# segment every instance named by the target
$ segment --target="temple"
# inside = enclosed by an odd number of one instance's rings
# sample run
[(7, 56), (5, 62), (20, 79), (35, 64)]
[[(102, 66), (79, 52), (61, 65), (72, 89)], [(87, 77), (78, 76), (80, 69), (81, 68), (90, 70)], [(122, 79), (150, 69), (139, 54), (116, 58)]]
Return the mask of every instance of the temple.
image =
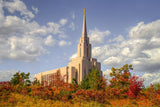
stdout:
[(86, 17), (86, 12), (84, 8), (84, 17), (83, 22), (82, 35), (80, 39), (80, 41), (77, 48), (77, 57), (73, 59), (72, 60), (68, 65), (68, 66), (56, 69), (55, 69), (48, 71), (43, 72), (36, 74), (36, 79), (40, 81), (41, 84), (42, 80), (45, 81), (49, 82), (50, 81), (49, 77), (57, 72), (59, 69), (62, 76), (67, 75), (67, 78), (65, 78), (65, 82), (72, 83), (73, 78), (75, 78), (79, 84), (81, 84), (80, 83), (85, 75), (87, 75), (90, 71), (91, 73), (92, 68), (96, 67), (100, 72), (101, 76), (102, 74), (101, 67), (101, 63), (96, 61), (98, 60), (94, 58), (92, 58), (92, 47), (90, 43), (89, 42), (89, 37), (87, 35)]

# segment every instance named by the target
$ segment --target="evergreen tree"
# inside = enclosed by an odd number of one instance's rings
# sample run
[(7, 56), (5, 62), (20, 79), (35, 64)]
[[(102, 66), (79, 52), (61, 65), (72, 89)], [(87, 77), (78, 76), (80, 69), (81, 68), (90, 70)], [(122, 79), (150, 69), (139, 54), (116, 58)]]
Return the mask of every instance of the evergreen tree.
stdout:
[(86, 74), (81, 82), (80, 87), (82, 89), (89, 89), (90, 88), (89, 81), (89, 73), (87, 76)]
[(94, 69), (93, 67), (91, 74), (90, 72), (88, 77), (89, 79), (89, 85), (91, 89), (98, 90), (99, 89), (99, 85), (101, 81), (100, 78), (100, 74), (99, 70), (95, 67)]
[(86, 74), (81, 82), (80, 88), (83, 89), (91, 89), (98, 90), (103, 87), (99, 86), (103, 84), (103, 86), (105, 82), (104, 82), (100, 76), (100, 72), (96, 67), (92, 69), (91, 72), (89, 72), (87, 76)]

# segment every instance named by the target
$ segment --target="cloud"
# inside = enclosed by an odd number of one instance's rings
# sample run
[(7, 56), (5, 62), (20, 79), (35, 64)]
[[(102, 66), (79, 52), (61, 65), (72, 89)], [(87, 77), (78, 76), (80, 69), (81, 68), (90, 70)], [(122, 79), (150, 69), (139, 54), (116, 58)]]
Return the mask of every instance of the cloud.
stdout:
[(90, 42), (94, 45), (102, 44), (104, 42), (104, 38), (112, 33), (109, 33), (111, 32), (107, 30), (105, 31), (101, 31), (96, 28), (94, 30), (90, 30), (89, 33)]
[[(18, 0), (8, 1), (4, 1), (0, 0), (0, 39), (0, 60), (5, 59), (13, 60), (28, 61), (26, 62), (37, 60), (37, 57), (43, 54), (47, 54), (48, 52), (45, 47), (48, 46), (53, 46), (57, 45), (55, 43), (61, 41), (60, 46), (69, 45), (72, 43), (70, 42), (65, 42), (60, 40), (56, 40), (55, 37), (53, 39), (53, 36), (59, 36), (60, 38), (63, 36), (67, 37), (67, 36), (64, 31), (65, 31), (64, 25), (67, 23), (67, 19), (62, 19), (58, 22), (49, 22), (42, 26), (34, 20), (35, 15), (31, 11), (27, 9), (27, 7), (22, 1)], [(36, 8), (32, 6), (32, 10), (36, 13), (38, 12), (38, 8)], [(6, 14), (7, 10), (9, 12)], [(16, 14), (19, 13), (19, 15)], [(3, 10), (6, 9), (5, 11)]]
[(160, 55), (159, 57), (160, 51), (160, 31), (159, 33), (160, 25), (160, 21), (158, 20), (152, 22), (151, 23), (145, 24), (141, 22), (139, 23), (135, 26), (130, 29), (129, 34), (127, 39), (123, 38), (125, 37), (120, 36), (113, 38), (112, 39), (105, 43), (105, 45), (94, 47), (92, 50), (93, 57), (95, 57), (99, 59), (104, 65), (112, 67), (112, 66), (119, 67), (126, 63), (130, 63), (134, 65), (134, 70), (144, 72), (156, 72), (160, 70)]
[(45, 45), (50, 46), (54, 46), (56, 43), (56, 39), (55, 41), (52, 37), (52, 35), (50, 35), (45, 39), (45, 43), (44, 41)]
[(0, 75), (1, 73), (0, 77), (0, 81), (10, 81), (14, 73), (15, 75), (15, 73), (19, 71), (13, 70), (9, 70), (7, 71), (0, 71)]
[(159, 31), (160, 26), (159, 23), (160, 25), (160, 20), (155, 20), (157, 21), (150, 22), (152, 23), (144, 24), (144, 22), (140, 22), (136, 25), (138, 26), (135, 26), (131, 29), (129, 33), (129, 37), (134, 38), (140, 38), (147, 39), (147, 40), (152, 38), (153, 36), (156, 37), (160, 37), (159, 35), (160, 33), (160, 29)]
[(73, 29), (71, 30), (74, 31), (75, 30), (75, 26), (74, 22), (70, 22), (72, 23), (69, 25), (69, 28)]
[[(3, 4), (2, 6), (3, 2), (4, 1), (0, 1), (0, 23), (2, 24), (3, 23), (5, 19), (4, 15)], [(1, 25), (0, 24), (0, 26), (1, 26)]]
[(115, 39), (110, 39), (109, 42), (122, 42), (124, 39), (123, 35), (118, 35), (120, 36), (113, 38)]
[[(160, 20), (158, 20), (145, 24), (142, 22), (138, 23), (138, 24), (130, 29), (125, 39), (123, 35), (120, 35), (116, 37), (111, 39), (104, 43), (104, 45), (94, 46), (92, 49), (92, 57), (98, 58), (97, 59), (101, 62), (108, 67), (114, 67), (118, 68), (122, 66), (127, 63), (132, 64), (133, 64), (134, 68), (134, 71), (141, 72), (153, 73), (159, 71), (160, 71), (160, 30), (159, 32), (160, 26)], [(104, 32), (97, 29), (90, 31), (90, 39), (93, 45), (94, 44), (98, 44), (102, 43), (106, 36), (110, 34), (111, 33), (107, 30)]]
[(26, 18), (34, 18), (34, 14), (30, 11), (28, 10), (26, 6), (22, 1), (18, 0), (13, 0), (12, 2), (10, 1), (11, 2), (5, 1), (3, 1), (4, 8), (6, 8), (9, 12), (13, 14), (15, 12), (20, 12), (20, 14)]
[(108, 79), (110, 76), (111, 71), (112, 73), (111, 69), (105, 69), (107, 70), (103, 71), (103, 75), (105, 75)]
[(67, 41), (62, 40), (60, 41), (59, 42), (59, 46), (62, 46), (71, 45), (71, 42), (67, 42)]
[[(17, 70), (8, 70), (6, 71), (0, 71), (1, 75), (0, 76), (0, 82), (5, 81), (10, 81), (13, 76), (16, 72), (20, 72)], [(30, 74), (29, 78), (31, 81), (32, 83), (34, 81), (35, 75), (36, 74)]]
[(124, 47), (121, 53), (121, 54), (125, 56), (129, 56), (130, 52), (130, 49), (127, 47), (125, 47), (125, 49)]
[(75, 53), (68, 59), (71, 60), (75, 58), (77, 58), (77, 53)]
[(38, 8), (37, 8), (33, 6), (32, 5), (32, 9), (35, 13), (36, 15), (39, 11)]
[(72, 13), (72, 16), (71, 16), (74, 21), (75, 18), (75, 13)]
[(61, 19), (59, 23), (63, 26), (67, 23), (67, 19)]
[(46, 51), (43, 47), (42, 45), (43, 43), (39, 41), (42, 41), (42, 38), (34, 37), (27, 36), (23, 37), (19, 37), (13, 36), (11, 37), (10, 37), (8, 41), (9, 41), (8, 45), (10, 46), (9, 50), (6, 51), (8, 51), (7, 56), (8, 54), (7, 58), (10, 59), (12, 59), (24, 61), (31, 61), (36, 60), (36, 56), (38, 56), (42, 54), (46, 53)]
[(115, 66), (119, 65), (122, 61), (120, 57), (116, 57), (112, 56), (108, 58), (103, 61), (103, 64), (110, 66)]
[[(107, 35), (105, 36), (103, 35), (108, 34), (108, 35), (111, 33), (105, 33), (102, 31), (96, 29), (92, 31), (90, 31), (90, 39), (92, 44), (101, 44), (102, 45), (95, 46), (92, 49), (92, 57), (97, 58), (103, 65), (107, 66), (107, 69), (102, 73), (107, 75), (107, 78), (111, 78), (109, 76), (110, 71), (108, 68), (115, 67), (115, 68), (119, 68), (123, 66), (124, 64), (129, 63), (127, 64), (132, 64), (134, 68), (133, 73), (136, 73), (136, 75), (140, 75), (145, 80), (143, 85), (147, 86), (151, 84), (149, 83), (160, 82), (160, 32), (160, 20), (155, 20), (155, 21), (145, 24), (143, 23), (145, 22), (141, 22), (131, 28), (126, 36), (120, 35), (111, 39), (106, 42), (104, 42), (104, 40)], [(70, 60), (74, 58), (75, 58), (76, 54), (73, 54), (70, 58)], [(106, 32), (109, 30), (105, 30)]]
[(147, 86), (149, 86), (152, 82), (152, 84), (155, 83), (160, 83), (160, 70), (159, 72), (151, 73), (145, 73), (142, 77), (144, 80), (144, 85)]

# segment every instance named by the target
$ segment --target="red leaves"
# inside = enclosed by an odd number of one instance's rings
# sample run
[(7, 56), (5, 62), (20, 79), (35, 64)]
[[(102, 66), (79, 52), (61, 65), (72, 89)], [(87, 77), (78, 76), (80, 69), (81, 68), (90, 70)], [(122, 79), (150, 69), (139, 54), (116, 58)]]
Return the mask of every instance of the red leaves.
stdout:
[(100, 91), (90, 90), (80, 89), (82, 90), (78, 90), (71, 96), (73, 96), (73, 100), (76, 101), (81, 101), (79, 102), (84, 101), (96, 101), (100, 103), (105, 103), (106, 99), (105, 101), (106, 97), (106, 95), (105, 91)]
[(2, 81), (4, 82), (0, 82), (0, 86), (6, 86), (11, 85), (10, 81)]
[(133, 75), (129, 80), (130, 86), (128, 92), (126, 93), (128, 97), (129, 96), (131, 98), (136, 98), (136, 97), (141, 89), (142, 89), (143, 83), (144, 80), (139, 78), (138, 76)]

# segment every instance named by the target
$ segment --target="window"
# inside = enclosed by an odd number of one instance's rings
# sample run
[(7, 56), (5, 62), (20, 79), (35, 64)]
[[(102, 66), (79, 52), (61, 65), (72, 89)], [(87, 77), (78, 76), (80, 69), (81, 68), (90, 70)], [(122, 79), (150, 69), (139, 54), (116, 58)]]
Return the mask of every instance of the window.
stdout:
[(87, 49), (87, 58), (88, 56), (88, 47)]
[(77, 76), (77, 72), (75, 72), (75, 78), (77, 81), (78, 74)]
[(86, 75), (86, 69), (84, 69), (84, 75)]
[(80, 58), (81, 56), (81, 47), (80, 49)]

